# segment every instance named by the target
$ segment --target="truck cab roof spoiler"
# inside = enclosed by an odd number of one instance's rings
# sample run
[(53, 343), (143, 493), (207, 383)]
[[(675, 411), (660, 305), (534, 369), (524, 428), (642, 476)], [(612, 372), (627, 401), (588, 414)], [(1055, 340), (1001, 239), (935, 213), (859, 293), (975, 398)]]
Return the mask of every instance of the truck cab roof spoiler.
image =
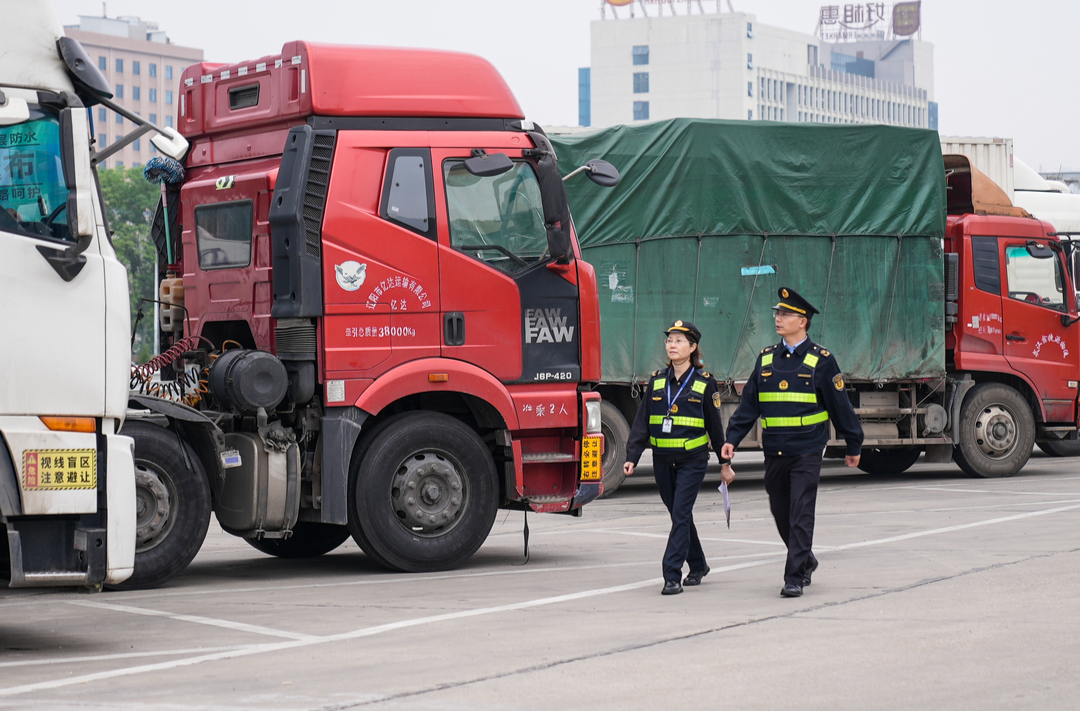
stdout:
[(952, 215), (974, 214), (981, 215), (996, 215), (1032, 218), (1031, 214), (1022, 208), (1013, 205), (1005, 192), (987, 176), (972, 165), (968, 157), (960, 154), (947, 154), (943, 155), (947, 186), (947, 214)]

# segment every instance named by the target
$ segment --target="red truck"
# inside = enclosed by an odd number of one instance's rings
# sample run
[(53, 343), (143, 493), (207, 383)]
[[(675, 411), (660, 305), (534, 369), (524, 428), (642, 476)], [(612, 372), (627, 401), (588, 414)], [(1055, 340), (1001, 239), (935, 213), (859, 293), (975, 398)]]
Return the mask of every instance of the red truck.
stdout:
[[(165, 184), (154, 230), (161, 272), (161, 356), (137, 372), (125, 434), (134, 437), (140, 526), (131, 588), (160, 584), (187, 566), (201, 545), (212, 509), (222, 527), (265, 553), (283, 557), (321, 556), (352, 536), (371, 558), (392, 569), (416, 572), (450, 568), (474, 554), (490, 531), (498, 508), (575, 514), (601, 493), (600, 356), (598, 292), (594, 268), (581, 260), (554, 152), (542, 130), (527, 120), (505, 82), (491, 64), (475, 56), (447, 52), (321, 45), (297, 41), (284, 45), (281, 54), (232, 65), (203, 63), (184, 70), (179, 100), (178, 130), (192, 145), (183, 165), (147, 166)], [(618, 173), (602, 161), (591, 161), (584, 171), (597, 183), (614, 185)]]

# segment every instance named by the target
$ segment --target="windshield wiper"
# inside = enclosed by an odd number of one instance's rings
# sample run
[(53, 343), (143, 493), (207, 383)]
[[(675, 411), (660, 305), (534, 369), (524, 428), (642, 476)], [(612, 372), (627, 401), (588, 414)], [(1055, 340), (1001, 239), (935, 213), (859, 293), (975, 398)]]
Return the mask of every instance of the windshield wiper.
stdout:
[(484, 245), (459, 245), (458, 249), (465, 251), (481, 251), (493, 249), (500, 252), (522, 267), (528, 266), (527, 262), (522, 259), (506, 248), (497, 244), (486, 244)]

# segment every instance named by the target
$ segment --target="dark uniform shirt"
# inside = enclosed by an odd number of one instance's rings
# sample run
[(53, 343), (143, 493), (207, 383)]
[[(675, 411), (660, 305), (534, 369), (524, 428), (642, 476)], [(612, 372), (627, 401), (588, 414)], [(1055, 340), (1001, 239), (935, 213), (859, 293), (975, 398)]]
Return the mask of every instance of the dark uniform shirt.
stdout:
[[(659, 370), (649, 381), (649, 387), (643, 395), (628, 438), (626, 460), (636, 466), (642, 454), (650, 445), (649, 441), (650, 437), (649, 417), (652, 401), (652, 381), (664, 374), (666, 370)], [(707, 373), (697, 368), (697, 375), (706, 379), (706, 389), (701, 395), (706, 432), (719, 457), (719, 447), (724, 441), (724, 432), (719, 405), (720, 400), (718, 388), (715, 379)], [(666, 372), (672, 399), (694, 369), (688, 369), (681, 378), (676, 378), (672, 367), (667, 367)], [(664, 450), (665, 455), (672, 456), (677, 460), (701, 456), (703, 450), (707, 457), (708, 449), (700, 449), (683, 452), (673, 450)], [(720, 459), (722, 464), (731, 461)]]
[[(771, 353), (772, 361), (764, 370), (770, 378), (787, 378), (795, 383), (800, 374), (810, 376), (820, 407), (827, 411), (839, 437), (846, 440), (846, 455), (855, 456), (861, 453), (863, 434), (861, 424), (845, 391), (842, 373), (832, 354), (807, 338), (791, 353), (783, 343), (764, 350), (759, 355), (753, 373), (744, 387), (740, 404), (728, 423), (727, 442), (735, 446), (750, 432), (761, 415), (759, 392), (769, 389), (762, 374), (762, 357)], [(765, 455), (796, 456), (823, 450), (829, 439), (828, 421), (816, 425), (793, 428), (764, 429), (763, 444)], [(811, 374), (802, 365), (807, 352), (817, 355), (818, 361)]]

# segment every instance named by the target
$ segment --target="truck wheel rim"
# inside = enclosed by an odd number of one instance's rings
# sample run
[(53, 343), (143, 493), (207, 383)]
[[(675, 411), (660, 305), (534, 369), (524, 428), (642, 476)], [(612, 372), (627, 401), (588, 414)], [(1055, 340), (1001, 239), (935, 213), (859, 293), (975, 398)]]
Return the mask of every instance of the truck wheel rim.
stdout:
[(135, 475), (136, 485), (136, 552), (143, 552), (153, 548), (168, 535), (172, 528), (175, 519), (171, 515), (171, 503), (174, 499), (173, 493), (164, 476), (151, 467), (137, 463)]
[(1011, 411), (1001, 405), (995, 404), (982, 409), (974, 424), (975, 440), (983, 454), (992, 459), (1001, 459), (1011, 454), (1017, 443), (1018, 430), (1015, 417)]
[(390, 495), (392, 509), (399, 523), (414, 535), (431, 538), (445, 535), (461, 521), (467, 505), (467, 482), (462, 465), (445, 452), (426, 451), (411, 456), (399, 466), (391, 482)]

